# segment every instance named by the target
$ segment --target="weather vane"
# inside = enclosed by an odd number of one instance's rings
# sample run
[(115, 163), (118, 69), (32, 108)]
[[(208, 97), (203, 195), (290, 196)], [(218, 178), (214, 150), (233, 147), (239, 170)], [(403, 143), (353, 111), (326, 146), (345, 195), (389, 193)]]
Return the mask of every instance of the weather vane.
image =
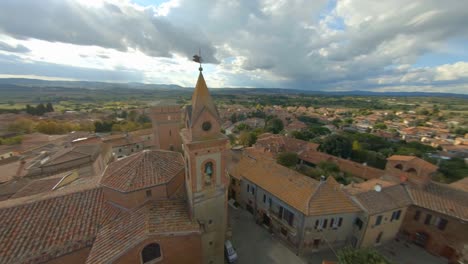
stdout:
[(193, 56), (193, 61), (198, 62), (200, 64), (199, 71), (202, 72), (203, 70), (201, 63), (202, 64), (201, 50), (199, 48), (199, 52), (198, 56), (197, 54)]

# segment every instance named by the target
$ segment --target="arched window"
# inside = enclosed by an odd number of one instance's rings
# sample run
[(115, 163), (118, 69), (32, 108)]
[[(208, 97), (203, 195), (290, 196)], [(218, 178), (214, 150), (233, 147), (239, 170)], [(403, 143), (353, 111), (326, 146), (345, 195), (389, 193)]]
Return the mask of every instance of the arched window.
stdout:
[(162, 257), (161, 252), (160, 245), (157, 243), (151, 243), (143, 248), (141, 255), (142, 259), (142, 263), (151, 263), (151, 262), (159, 259)]
[(213, 170), (213, 163), (210, 161), (205, 163), (203, 172), (205, 177), (205, 183), (206, 185), (210, 185), (212, 180)]
[(409, 168), (406, 172), (413, 174), (417, 174), (417, 173), (416, 169), (412, 168)]
[(403, 168), (402, 164), (398, 164), (394, 167), (400, 170), (403, 170)]

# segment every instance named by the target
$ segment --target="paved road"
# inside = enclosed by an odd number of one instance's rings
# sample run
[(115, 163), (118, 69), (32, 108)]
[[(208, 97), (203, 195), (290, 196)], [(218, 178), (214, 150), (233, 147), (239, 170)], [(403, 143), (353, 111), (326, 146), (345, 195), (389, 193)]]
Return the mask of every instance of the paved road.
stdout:
[(302, 259), (297, 256), (289, 249), (274, 237), (265, 229), (255, 223), (251, 214), (240, 208), (236, 210), (230, 208), (230, 218), (233, 236), (232, 241), (233, 245), (237, 252), (239, 258), (237, 263), (242, 264), (307, 264)]

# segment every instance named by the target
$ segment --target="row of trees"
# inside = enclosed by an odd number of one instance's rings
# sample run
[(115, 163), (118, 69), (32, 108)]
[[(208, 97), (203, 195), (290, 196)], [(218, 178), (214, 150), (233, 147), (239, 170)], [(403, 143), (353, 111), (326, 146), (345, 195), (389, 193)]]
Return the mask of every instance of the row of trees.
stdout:
[(28, 104), (27, 103), (26, 108), (25, 110), (28, 114), (40, 116), (48, 112), (54, 112), (54, 109), (52, 103), (51, 104), (50, 102), (45, 105), (42, 103), (39, 104), (35, 107)]
[(19, 118), (12, 123), (8, 128), (9, 131), (20, 134), (27, 134), (35, 132), (35, 131), (46, 134), (64, 134), (73, 131), (94, 131), (94, 126), (92, 122), (69, 122), (50, 120), (42, 120), (37, 122), (27, 118)]

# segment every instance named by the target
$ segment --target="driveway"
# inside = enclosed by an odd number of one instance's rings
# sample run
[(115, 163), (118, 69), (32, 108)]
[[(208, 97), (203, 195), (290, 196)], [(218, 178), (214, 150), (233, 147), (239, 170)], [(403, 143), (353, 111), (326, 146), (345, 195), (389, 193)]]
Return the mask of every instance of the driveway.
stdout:
[(240, 208), (236, 210), (232, 208), (229, 208), (230, 223), (232, 228), (232, 243), (238, 254), (238, 264), (286, 264), (307, 264), (300, 257), (296, 256), (294, 252), (289, 249), (268, 232), (265, 228), (255, 223), (252, 215), (248, 212)]

